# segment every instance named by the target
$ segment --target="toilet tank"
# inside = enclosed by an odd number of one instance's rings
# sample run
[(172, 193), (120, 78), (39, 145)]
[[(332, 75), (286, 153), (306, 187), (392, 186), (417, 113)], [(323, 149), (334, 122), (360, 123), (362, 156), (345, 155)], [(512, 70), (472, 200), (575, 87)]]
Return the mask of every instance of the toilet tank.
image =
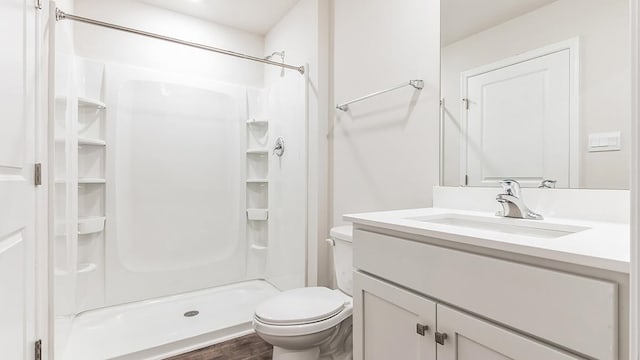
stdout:
[(352, 297), (353, 285), (352, 246), (352, 235), (353, 231), (352, 226), (340, 226), (331, 229), (330, 234), (334, 244), (333, 249), (333, 254), (335, 274), (338, 288), (342, 291)]

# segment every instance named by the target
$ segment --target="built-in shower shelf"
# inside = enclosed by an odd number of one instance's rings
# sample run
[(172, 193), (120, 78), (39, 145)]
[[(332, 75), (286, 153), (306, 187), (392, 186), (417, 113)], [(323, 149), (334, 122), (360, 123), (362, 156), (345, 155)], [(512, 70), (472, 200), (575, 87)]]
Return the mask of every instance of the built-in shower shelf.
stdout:
[(264, 178), (254, 178), (250, 179), (247, 179), (246, 182), (250, 184), (259, 184), (268, 183), (268, 179)]
[(264, 126), (268, 125), (268, 120), (262, 119), (248, 119), (246, 122), (251, 125), (260, 125)]
[(78, 180), (78, 184), (105, 184), (106, 182), (107, 181), (103, 178), (79, 178)]
[(99, 139), (89, 138), (79, 137), (78, 140), (78, 145), (83, 145), (102, 146), (106, 146), (106, 141)]
[(106, 104), (100, 100), (83, 97), (78, 97), (78, 106), (80, 107), (87, 108), (106, 109)]
[(268, 154), (269, 150), (265, 148), (250, 148), (246, 150), (247, 155), (248, 154), (259, 155), (264, 155)]
[(104, 230), (105, 222), (105, 217), (95, 216), (91, 216), (87, 217), (83, 217), (79, 218), (78, 223), (78, 235), (84, 235), (91, 234), (101, 232)]
[(94, 271), (97, 269), (97, 265), (93, 263), (80, 263), (79, 265), (78, 263), (77, 273), (81, 273), (79, 274), (85, 273), (89, 273)]
[(259, 221), (266, 221), (268, 218), (268, 209), (254, 208), (249, 208), (246, 210), (247, 218), (248, 220)]
[[(78, 145), (87, 145), (100, 146), (104, 146), (106, 145), (106, 141), (99, 139), (90, 138), (82, 137), (78, 137)], [(65, 137), (57, 137), (53, 140), (57, 143), (63, 143), (67, 140), (66, 139)]]
[(268, 248), (267, 246), (255, 245), (255, 244), (250, 246), (251, 250), (256, 251), (264, 251), (268, 250)]

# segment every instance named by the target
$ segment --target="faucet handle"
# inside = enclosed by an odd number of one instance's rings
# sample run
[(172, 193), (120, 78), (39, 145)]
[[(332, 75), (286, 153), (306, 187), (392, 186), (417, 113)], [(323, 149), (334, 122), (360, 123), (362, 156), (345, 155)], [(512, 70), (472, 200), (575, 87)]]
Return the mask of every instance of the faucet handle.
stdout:
[(557, 181), (557, 180), (546, 179), (542, 181), (538, 187), (539, 188), (555, 188)]
[(281, 157), (283, 156), (285, 149), (284, 141), (283, 137), (278, 137), (276, 140), (276, 141), (273, 148), (273, 154), (278, 156)]
[(498, 182), (500, 183), (500, 184), (503, 188), (503, 192), (504, 190), (505, 194), (513, 196), (517, 198), (520, 198), (520, 185), (518, 181), (511, 179), (505, 179)]

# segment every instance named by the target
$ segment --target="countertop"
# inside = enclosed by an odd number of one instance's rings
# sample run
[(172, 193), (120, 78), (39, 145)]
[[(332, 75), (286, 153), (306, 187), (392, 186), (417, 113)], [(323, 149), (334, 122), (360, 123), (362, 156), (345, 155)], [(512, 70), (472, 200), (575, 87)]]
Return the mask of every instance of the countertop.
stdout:
[[(358, 224), (444, 240), (464, 244), (553, 260), (568, 263), (623, 273), (630, 273), (630, 226), (626, 224), (555, 218), (546, 218), (542, 220), (531, 220), (500, 218), (493, 213), (440, 208), (422, 208), (416, 209), (350, 214), (344, 216), (344, 220)], [(510, 234), (492, 230), (486, 230), (417, 220), (414, 218), (437, 217), (444, 215), (450, 215), (482, 217), (494, 222), (499, 221), (518, 226), (523, 226), (541, 224), (548, 227), (561, 226), (582, 227), (587, 229), (556, 238), (542, 238), (516, 234)]]

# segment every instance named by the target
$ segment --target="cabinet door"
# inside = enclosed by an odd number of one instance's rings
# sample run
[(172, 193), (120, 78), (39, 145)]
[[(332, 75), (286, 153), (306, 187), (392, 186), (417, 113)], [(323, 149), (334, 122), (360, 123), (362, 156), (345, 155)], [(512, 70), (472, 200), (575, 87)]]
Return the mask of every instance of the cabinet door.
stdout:
[(385, 282), (355, 271), (354, 276), (354, 311), (353, 315), (354, 327), (354, 360), (387, 360), (391, 359), (414, 360), (436, 360), (436, 354), (434, 338), (436, 323), (436, 304), (425, 298)]
[(437, 345), (437, 360), (507, 360), (511, 359), (524, 360), (556, 360), (583, 359), (506, 329), (442, 305), (437, 304), (437, 315), (438, 319), (437, 330), (439, 334), (446, 334), (443, 345)]

